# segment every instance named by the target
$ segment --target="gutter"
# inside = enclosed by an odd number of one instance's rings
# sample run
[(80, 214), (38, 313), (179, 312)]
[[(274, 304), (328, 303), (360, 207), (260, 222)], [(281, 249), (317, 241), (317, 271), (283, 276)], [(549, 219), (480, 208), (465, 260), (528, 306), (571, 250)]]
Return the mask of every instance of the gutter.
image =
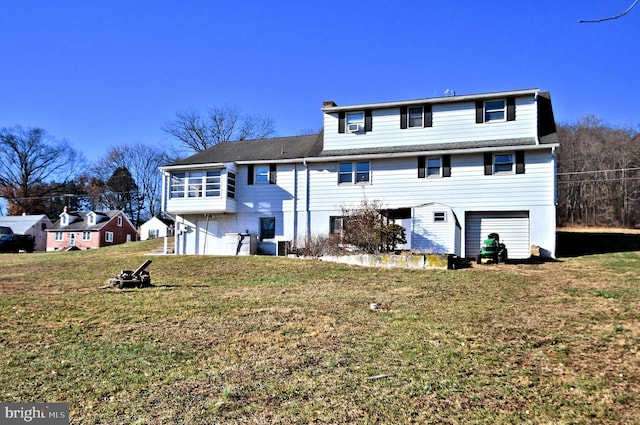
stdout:
[(367, 109), (383, 109), (392, 108), (409, 105), (436, 104), (456, 103), (458, 102), (473, 101), (481, 99), (488, 99), (504, 97), (534, 95), (535, 97), (540, 90), (537, 88), (532, 89), (516, 90), (511, 91), (466, 95), (458, 95), (442, 97), (427, 98), (410, 100), (362, 104), (343, 106), (326, 106), (320, 109), (326, 113)]

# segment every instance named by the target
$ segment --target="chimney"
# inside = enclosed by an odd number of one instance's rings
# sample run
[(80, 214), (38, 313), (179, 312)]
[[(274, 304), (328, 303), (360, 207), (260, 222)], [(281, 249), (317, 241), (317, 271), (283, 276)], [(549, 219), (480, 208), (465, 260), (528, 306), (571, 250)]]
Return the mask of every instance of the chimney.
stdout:
[(323, 107), (325, 108), (332, 107), (336, 107), (337, 105), (334, 101), (330, 100), (328, 101), (324, 101), (323, 103)]

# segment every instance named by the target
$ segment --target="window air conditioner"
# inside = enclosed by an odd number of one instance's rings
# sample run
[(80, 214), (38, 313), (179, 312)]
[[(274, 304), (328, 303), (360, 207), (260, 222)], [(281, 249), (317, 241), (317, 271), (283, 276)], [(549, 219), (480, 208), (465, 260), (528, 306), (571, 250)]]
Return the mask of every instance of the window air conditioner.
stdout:
[(359, 124), (348, 124), (347, 129), (348, 132), (351, 133), (356, 133), (360, 132), (360, 128), (361, 128)]

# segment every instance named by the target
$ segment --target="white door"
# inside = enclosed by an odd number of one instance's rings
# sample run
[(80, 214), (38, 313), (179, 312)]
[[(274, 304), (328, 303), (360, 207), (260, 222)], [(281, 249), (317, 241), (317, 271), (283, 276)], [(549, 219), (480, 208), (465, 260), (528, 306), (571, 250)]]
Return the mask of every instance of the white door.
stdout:
[(528, 211), (520, 211), (514, 212), (511, 211), (507, 212), (467, 212), (465, 223), (465, 258), (474, 258), (479, 252), (482, 241), (487, 238), (489, 233), (498, 233), (500, 237), (500, 242), (504, 243), (508, 251), (508, 257), (514, 259), (525, 259), (530, 257), (530, 240), (529, 217)]
[(75, 233), (71, 232), (70, 235), (70, 243), (69, 241), (70, 247), (74, 247), (76, 245), (75, 240)]
[(197, 250), (196, 254), (203, 255), (209, 255), (216, 254), (217, 236), (217, 221), (197, 221)]

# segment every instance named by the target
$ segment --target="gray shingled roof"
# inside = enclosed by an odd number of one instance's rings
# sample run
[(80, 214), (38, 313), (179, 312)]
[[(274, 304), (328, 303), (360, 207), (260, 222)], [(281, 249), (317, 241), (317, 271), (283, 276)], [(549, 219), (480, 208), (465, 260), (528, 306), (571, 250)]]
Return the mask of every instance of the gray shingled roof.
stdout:
[(61, 226), (60, 220), (55, 221), (51, 227), (46, 231), (95, 231), (99, 230), (107, 224), (112, 219), (121, 211), (115, 210), (108, 210), (106, 211), (93, 211), (97, 216), (102, 217), (102, 220), (97, 222), (95, 225), (89, 225), (87, 216), (92, 211), (84, 212), (69, 212), (69, 216), (75, 217), (75, 221), (65, 226)]
[(284, 160), (317, 156), (321, 152), (323, 144), (322, 133), (311, 135), (271, 138), (246, 141), (224, 142), (217, 144), (212, 147), (178, 162), (172, 165), (183, 165), (245, 161), (263, 161)]
[(519, 139), (503, 139), (465, 142), (448, 142), (433, 144), (394, 146), (372, 148), (356, 149), (341, 149), (337, 150), (323, 151), (320, 156), (327, 157), (336, 156), (389, 154), (411, 152), (429, 152), (465, 149), (492, 148), (518, 146), (535, 146), (536, 142), (534, 138), (523, 138)]

